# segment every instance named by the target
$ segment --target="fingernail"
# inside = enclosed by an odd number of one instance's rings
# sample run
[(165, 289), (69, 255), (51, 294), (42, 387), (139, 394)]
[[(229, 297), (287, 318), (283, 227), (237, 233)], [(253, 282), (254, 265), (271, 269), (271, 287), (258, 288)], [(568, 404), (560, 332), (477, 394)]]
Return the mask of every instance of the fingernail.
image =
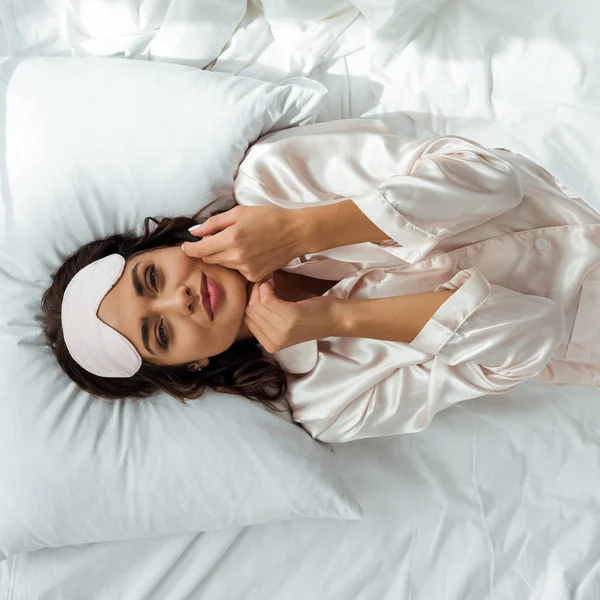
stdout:
[(202, 226), (202, 224), (198, 224), (189, 228), (188, 231), (192, 232), (198, 229)]

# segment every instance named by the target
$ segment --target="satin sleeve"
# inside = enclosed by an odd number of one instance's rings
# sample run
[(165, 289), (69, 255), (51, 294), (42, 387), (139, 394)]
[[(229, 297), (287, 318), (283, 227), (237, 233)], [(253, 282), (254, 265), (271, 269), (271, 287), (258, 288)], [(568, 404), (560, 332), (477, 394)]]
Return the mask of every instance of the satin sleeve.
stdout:
[(412, 264), (422, 258), (442, 240), (483, 223), (518, 205), (522, 201), (523, 192), (518, 172), (498, 154), (466, 139), (450, 136), (419, 140), (410, 139), (399, 135), (379, 121), (356, 119), (298, 127), (272, 134), (253, 145), (241, 165), (233, 188), (237, 203), (250, 205), (273, 204), (292, 209), (310, 205), (331, 203), (349, 199), (396, 244), (385, 242), (380, 247)]
[(479, 225), (517, 206), (523, 200), (523, 192), (519, 177), (513, 166), (492, 152), (473, 142), (457, 137), (448, 136), (429, 140), (422, 146), (422, 151), (408, 172), (390, 178), (373, 190), (362, 195), (351, 198), (364, 214), (394, 241), (407, 250), (400, 253), (400, 258), (412, 264), (426, 256), (442, 240)]
[(549, 362), (564, 336), (564, 312), (555, 302), (543, 297), (527, 295), (489, 283), (477, 269), (462, 271), (438, 289), (455, 289), (454, 293), (436, 312), (411, 344), (394, 343), (363, 339), (335, 338), (319, 341), (319, 359), (315, 368), (303, 377), (292, 380), (290, 397), (294, 420), (302, 424), (314, 438), (327, 442), (338, 442), (420, 431), (428, 425), (436, 413), (458, 402), (490, 394), (501, 394), (538, 375)]

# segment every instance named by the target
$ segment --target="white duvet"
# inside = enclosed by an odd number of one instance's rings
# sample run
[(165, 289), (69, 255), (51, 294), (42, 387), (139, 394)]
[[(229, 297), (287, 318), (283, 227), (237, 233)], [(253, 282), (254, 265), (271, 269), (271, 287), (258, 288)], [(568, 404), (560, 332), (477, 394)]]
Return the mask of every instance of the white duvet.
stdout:
[[(600, 597), (600, 394), (593, 390), (529, 386), (507, 396), (465, 404), (438, 416), (430, 429), (415, 436), (352, 443), (336, 449), (349, 485), (363, 505), (366, 517), (359, 523), (294, 521), (227, 531), (39, 551), (0, 563), (0, 597), (4, 600), (114, 599), (387, 600), (592, 600)], [(308, 75), (326, 84), (331, 93), (319, 120), (378, 115), (408, 134), (424, 135), (429, 131), (467, 135), (485, 144), (508, 147), (536, 159), (586, 199), (600, 209), (600, 4), (595, 0), (305, 0), (221, 1), (149, 0), (1, 0), (0, 52), (16, 54), (111, 56), (142, 60), (168, 60), (276, 81), (292, 75)]]

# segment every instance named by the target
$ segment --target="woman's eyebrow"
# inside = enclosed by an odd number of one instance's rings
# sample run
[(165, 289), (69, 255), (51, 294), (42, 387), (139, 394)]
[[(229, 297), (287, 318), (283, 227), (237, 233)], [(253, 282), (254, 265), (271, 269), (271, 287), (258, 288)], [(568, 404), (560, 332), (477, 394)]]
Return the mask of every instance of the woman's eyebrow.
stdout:
[(137, 296), (141, 298), (144, 294), (142, 285), (137, 271), (140, 263), (136, 263), (131, 272), (132, 280), (133, 285)]
[(154, 351), (150, 348), (149, 341), (149, 323), (148, 318), (144, 317), (141, 320), (142, 339), (144, 347), (150, 354), (155, 355)]

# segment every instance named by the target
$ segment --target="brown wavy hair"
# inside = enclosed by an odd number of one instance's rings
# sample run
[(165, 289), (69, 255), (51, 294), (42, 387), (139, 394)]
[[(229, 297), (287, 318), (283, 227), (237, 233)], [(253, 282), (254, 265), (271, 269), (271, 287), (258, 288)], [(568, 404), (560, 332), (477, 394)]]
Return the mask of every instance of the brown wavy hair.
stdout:
[(44, 294), (41, 302), (43, 331), (49, 345), (63, 370), (79, 387), (96, 396), (108, 399), (144, 398), (158, 391), (165, 391), (181, 401), (199, 398), (207, 387), (220, 392), (233, 393), (277, 409), (277, 403), (286, 393), (286, 381), (284, 373), (276, 361), (265, 356), (261, 348), (255, 340), (238, 341), (221, 354), (211, 358), (209, 365), (200, 371), (189, 372), (185, 366), (156, 366), (144, 360), (139, 371), (131, 378), (105, 378), (91, 374), (75, 362), (67, 350), (62, 331), (61, 314), (62, 301), (67, 286), (76, 273), (92, 262), (114, 253), (122, 255), (126, 260), (137, 253), (181, 244), (181, 239), (176, 236), (198, 222), (192, 217), (161, 218), (145, 218), (143, 235), (137, 235), (133, 232), (114, 235), (86, 244), (70, 256), (66, 260), (53, 275), (51, 284)]

